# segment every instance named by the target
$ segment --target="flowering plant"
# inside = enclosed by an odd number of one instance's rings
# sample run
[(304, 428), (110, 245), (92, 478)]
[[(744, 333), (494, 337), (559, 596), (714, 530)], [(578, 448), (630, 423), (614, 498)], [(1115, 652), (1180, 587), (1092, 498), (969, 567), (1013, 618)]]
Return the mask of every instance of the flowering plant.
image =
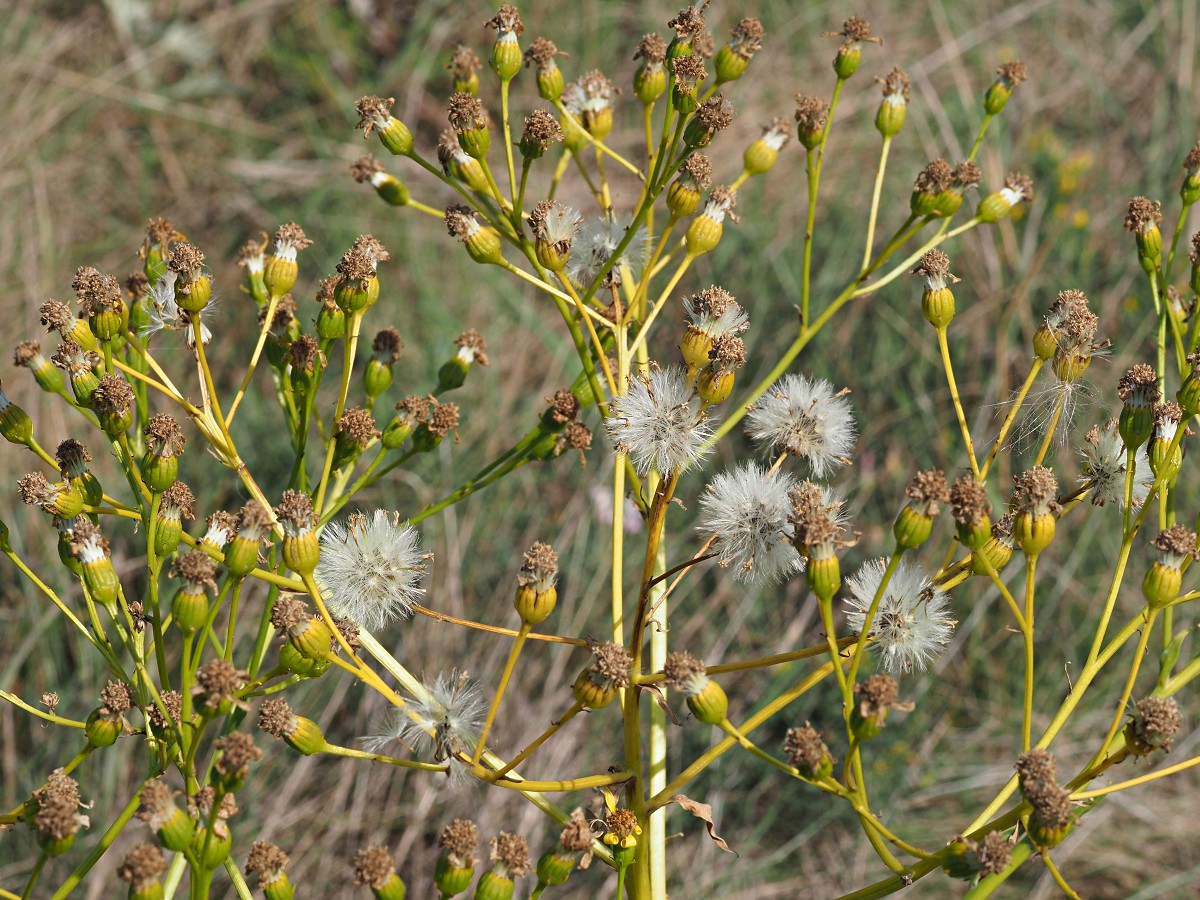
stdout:
[[(949, 335), (957, 310), (947, 242), (1000, 221), (1033, 197), (1030, 178), (1012, 173), (957, 226), (952, 223), (982, 176), (974, 158), (1027, 71), (1015, 60), (998, 68), (969, 157), (953, 167), (938, 158), (917, 174), (907, 211), (888, 240), (876, 239), (889, 151), (902, 130), (911, 86), (899, 68), (886, 75), (874, 127), (882, 137), (860, 265), (834, 298), (815, 297), (810, 280), (821, 177), (841, 95), (877, 38), (857, 16), (842, 25), (831, 100), (799, 95), (794, 119), (808, 186), (796, 338), (749, 391), (739, 384), (751, 316), (727, 288), (714, 286), (687, 293), (682, 327), (662, 338), (692, 265), (719, 245), (745, 182), (772, 174), (792, 127), (773, 119), (745, 149), (741, 173), (717, 188), (705, 149), (733, 124), (732, 94), (764, 39), (758, 20), (744, 18), (714, 52), (700, 2), (639, 42), (631, 87), (646, 128), (636, 155), (613, 149), (615, 84), (595, 70), (567, 84), (554, 43), (539, 37), (522, 52), (523, 21), (507, 3), (488, 22), (500, 113), (480, 99), (482, 62), (465, 46), (453, 56), (454, 91), (434, 163), (384, 97), (358, 101), (359, 128), (401, 164), (419, 167), (454, 202), (441, 211), (422, 202), (376, 157), (358, 159), (351, 172), (391, 206), (440, 219), (472, 263), (505, 271), (554, 304), (578, 356), (579, 376), (501, 456), (438, 501), (418, 510), (343, 512), (384, 477), (456, 435), (460, 408), (446, 398), (490, 360), (481, 334), (466, 330), (429, 390), (392, 400), (401, 334), (381, 328), (364, 363), (363, 326), (384, 295), (389, 250), (363, 234), (321, 284), (316, 320), (306, 329), (292, 294), (309, 237), (292, 221), (238, 255), (260, 321), (253, 349), (232, 391), (209, 361), (213, 288), (205, 254), (164, 218), (150, 221), (142, 248), (143, 270), (126, 281), (82, 267), (72, 283), (78, 306), (47, 300), (40, 321), (62, 340), (50, 362), (31, 339), (17, 346), (16, 361), (75, 413), (81, 429), (111, 448), (127, 483), (102, 485), (85, 443), (68, 437), (50, 454), (28, 414), (0, 392), (0, 434), (37, 455), (44, 468), (20, 479), (20, 496), (56, 529), (63, 571), (36, 573), (0, 530), (0, 548), (104, 662), (111, 676), (85, 720), (60, 715), (52, 693), (38, 706), (7, 690), (7, 701), (80, 737), (81, 747), (0, 820), (32, 829), (40, 851), (23, 890), (30, 897), (49, 861), (69, 853), (88, 820), (76, 778), (98, 750), (137, 747), (147, 776), (52, 896), (77, 887), (136, 816), (150, 831), (119, 868), (133, 898), (173, 897), (186, 875), (192, 899), (209, 897), (219, 871), (246, 897), (249, 871), (270, 900), (294, 896), (286, 853), (263, 839), (235, 853), (236, 798), (263, 754), (248, 722), (303, 756), (343, 756), (521, 795), (564, 829), (535, 863), (523, 837), (504, 831), (492, 839), (489, 867), (476, 877), (478, 828), (463, 818), (444, 826), (435, 871), (408, 874), (446, 897), (508, 898), (531, 870), (537, 897), (597, 860), (612, 872), (617, 897), (665, 898), (671, 876), (665, 820), (675, 806), (699, 819), (723, 850), (711, 807), (683, 793), (728, 753), (850, 808), (887, 877), (846, 897), (882, 897), (938, 870), (971, 882), (970, 896), (986, 897), (1036, 854), (1067, 896), (1076, 896), (1052, 852), (1105, 796), (1200, 763), (1200, 758), (1093, 788), (1117, 763), (1169, 749), (1181, 715), (1173, 697), (1200, 673), (1200, 659), (1183, 660), (1184, 575), (1197, 551), (1197, 535), (1175, 520), (1186, 421), (1200, 412), (1200, 326), (1170, 302), (1177, 247), (1187, 211), (1200, 197), (1200, 146), (1187, 157), (1179, 225), (1164, 247), (1159, 203), (1135, 197), (1126, 220), (1156, 313), (1155, 363), (1134, 366), (1119, 383), (1120, 416), (1088, 431), (1078, 486), (1065, 492), (1049, 463), (1093, 359), (1108, 349), (1082, 290), (1062, 290), (1034, 338), (1028, 376), (983, 454), (957, 389)], [(914, 711), (906, 689), (954, 644), (957, 588), (972, 578), (1004, 603), (1021, 638), (1024, 686), (1013, 776), (974, 819), (923, 847), (871, 809), (866, 759), (893, 712)], [(587, 452), (599, 423), (612, 446), (608, 640), (554, 632), (560, 558), (538, 540), (512, 569), (515, 629), (441, 612), (418, 523), (529, 464)], [(841, 562), (862, 539), (844, 493), (824, 482), (854, 463), (858, 431), (848, 391), (791, 366), (841, 310), (910, 274), (920, 277), (922, 316), (932, 328), (961, 445), (961, 473), (951, 481), (937, 467), (916, 471), (886, 543), (843, 580)], [(1122, 538), (1087, 659), (1044, 727), (1037, 720), (1055, 701), (1036, 695), (1035, 622), (1047, 615), (1037, 570), (1063, 521), (1088, 501), (1116, 508)], [(802, 577), (822, 624), (806, 645), (766, 656), (707, 664), (671, 637), (668, 611), (707, 562), (756, 589)], [(378, 635), (417, 614), (509, 642), (506, 663), (496, 683), (475, 684), (461, 667), (420, 679)], [(507, 755), (492, 740), (520, 666), (535, 643), (586, 651), (547, 728)], [(387, 700), (392, 713), (373, 737), (330, 736), (283, 695), (301, 683), (342, 674)], [(285, 490), (272, 499), (234, 424), (258, 369), (268, 369), (294, 455)], [(714, 474), (701, 494), (694, 553), (676, 560), (665, 541), (677, 488), (740, 423), (765, 459)], [(1064, 781), (1049, 750), (1084, 696), (1128, 644), (1136, 647), (1089, 760)], [(240, 513), (211, 512), (200, 535), (185, 530), (198, 501), (178, 475), (186, 446), (199, 442), (245, 495)], [(622, 761), (606, 771), (526, 778), (543, 748), (582, 718)], [(740, 714), (717, 679), (792, 664), (806, 668), (787, 688)], [(351, 878), (384, 900), (406, 891), (391, 849), (372, 845), (354, 854)], [(755, 733), (802, 698), (837, 707), (835, 734), (795, 718), (777, 755)], [(1112, 621), (1150, 511), (1159, 525), (1134, 617)], [(709, 749), (676, 770), (668, 762), (675, 727), (721, 731)], [(197, 403), (153, 343), (161, 331), (182, 331)], [(527, 65), (542, 101), (516, 137), (509, 88)], [(146, 559), (135, 579), (118, 574), (110, 538), (130, 539), (135, 525)], [(997, 460), (1020, 454), (1038, 447), (998, 514)], [(572, 163), (598, 210), (593, 219), (555, 198)], [(1046, 363), (1053, 383), (1015, 448), (1008, 440)], [(1162, 647), (1155, 685), (1132, 704), (1147, 648), (1156, 635)], [(1188, 289), (1200, 295), (1200, 238), (1196, 238)], [(1014, 557), (1024, 562), (1013, 587), (1003, 573)], [(641, 564), (636, 582), (625, 583), (626, 557)], [(637, 545), (626, 536), (626, 517), (641, 521)], [(947, 505), (955, 527), (937, 527)], [(560, 163), (545, 181), (547, 153)]]

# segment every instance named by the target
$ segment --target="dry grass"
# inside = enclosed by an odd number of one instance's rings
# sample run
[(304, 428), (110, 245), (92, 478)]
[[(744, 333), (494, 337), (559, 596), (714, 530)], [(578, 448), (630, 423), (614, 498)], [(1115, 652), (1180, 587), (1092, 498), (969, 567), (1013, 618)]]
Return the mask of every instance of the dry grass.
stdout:
[[(440, 52), (463, 38), (483, 44), (484, 5), (382, 3), (373, 25), (326, 3), (261, 0), (222, 6), (190, 0), (171, 5), (115, 0), (103, 6), (18, 0), (0, 26), (0, 258), (0, 313), (10, 345), (33, 331), (36, 304), (64, 293), (77, 264), (128, 271), (143, 219), (168, 214), (216, 261), (255, 233), (293, 216), (320, 239), (305, 269), (306, 297), (355, 233), (371, 230), (400, 252), (387, 275), (389, 313), (405, 335), (407, 377), (423, 385), (462, 326), (481, 327), (495, 347), (493, 368), (465, 389), (463, 442), (378, 493), (379, 502), (410, 509), (432, 500), (521, 431), (571, 371), (570, 350), (547, 317), (510, 286), (480, 291), (477, 271), (444, 264), (441, 227), (392, 213), (342, 173), (362, 146), (350, 129), (352, 100), (362, 92), (395, 93), (398, 112), (428, 143), (440, 128), (445, 81)], [(1019, 54), (1034, 70), (981, 158), (988, 186), (1012, 167), (1034, 172), (1040, 195), (1026, 219), (968, 237), (954, 253), (961, 315), (954, 332), (964, 400), (977, 409), (976, 435), (1023, 374), (1028, 337), (1055, 290), (1084, 286), (1116, 343), (1114, 358), (1094, 376), (1106, 400), (1124, 367), (1147, 352), (1147, 302), (1120, 219), (1129, 195), (1175, 196), (1181, 156), (1196, 138), (1196, 10), (1192, 2), (982, 2), (963, 7), (930, 0), (903, 9), (862, 9), (888, 43), (869, 57), (842, 107), (821, 222), (829, 230), (815, 260), (819, 289), (836, 285), (858, 260), (865, 179), (876, 151), (868, 76), (902, 64), (915, 79), (909, 124), (891, 159), (887, 196), (903, 208), (912, 175), (930, 157), (960, 158), (978, 120), (977, 98), (996, 62)], [(506, 827), (544, 846), (551, 832), (522, 801), (389, 770), (276, 753), (268, 753), (235, 825), (240, 840), (262, 835), (287, 847), (306, 896), (350, 896), (343, 861), (358, 845), (379, 840), (395, 850), (414, 896), (425, 896), (437, 832), (452, 815), (474, 815), (486, 835)], [(916, 683), (917, 716), (892, 726), (874, 749), (875, 806), (935, 846), (1009, 775), (1012, 710), (986, 685), (1016, 685), (1015, 644), (996, 609), (963, 607), (956, 652), (943, 674)], [(599, 448), (584, 471), (565, 463), (506, 484), (431, 521), (426, 537), (438, 553), (431, 606), (502, 622), (517, 554), (536, 537), (554, 542), (570, 571), (555, 626), (564, 634), (599, 633), (605, 592), (604, 531), (586, 491), (605, 455)], [(950, 460), (958, 439), (938, 391), (940, 373), (910, 285), (900, 284), (847, 315), (817, 342), (801, 364), (854, 389), (867, 447), (847, 484), (867, 522), (885, 523), (913, 469)], [(723, 761), (697, 788), (742, 858), (723, 857), (681, 815), (676, 896), (827, 898), (882, 874), (849, 822), (740, 757)], [(1058, 854), (1067, 877), (1087, 897), (1191, 897), (1194, 776), (1109, 801)], [(768, 184), (743, 190), (746, 221), (691, 278), (696, 287), (718, 277), (752, 309), (751, 356), (764, 371), (787, 339), (804, 200), (801, 157), (793, 144)], [(767, 597), (732, 591), (727, 581), (706, 574), (678, 602), (671, 626), (679, 641), (714, 659), (792, 648), (817, 632), (797, 585)], [(829, 91), (830, 44), (816, 35), (842, 18), (841, 8), (762, 0), (769, 42), (744, 84), (732, 91), (742, 141), (773, 114), (788, 115), (793, 92)], [(63, 693), (65, 714), (86, 715), (104, 674), (75, 650), (33, 592), (6, 573), (0, 685), (31, 697), (47, 687)], [(547, 31), (571, 52), (572, 71), (621, 60), (618, 80), (628, 80), (632, 42), (670, 17), (672, 6), (596, 2), (567, 14), (563, 3), (522, 4), (532, 35)], [(580, 656), (551, 648), (522, 674), (495, 735), (502, 752), (558, 715)], [(455, 666), (492, 685), (507, 649), (421, 619), (390, 634), (413, 669), (431, 674)], [(0, 707), (0, 782), (11, 807), (72, 750), (7, 707)], [(325, 678), (294, 703), (345, 743), (369, 731), (382, 706), (343, 679)], [(1094, 563), (1112, 549), (1086, 533), (1073, 551), (1051, 560), (1046, 589), (1064, 606), (1094, 608)], [(579, 721), (548, 747), (535, 772), (580, 772), (610, 763)], [(134, 784), (122, 754), (111, 751), (86, 767), (85, 796), (96, 799), (97, 823)], [(71, 429), (22, 374), (0, 363), (5, 388), (56, 439)], [(1065, 625), (1039, 645), (1050, 684), (1084, 639)], [(0, 884), (18, 885), (31, 864), (31, 840), (6, 834)], [(726, 684), (732, 697), (776, 694), (789, 673), (749, 675)], [(1048, 877), (1032, 865), (1009, 896), (1053, 897)], [(85, 896), (112, 896), (117, 851), (100, 864)], [(561, 896), (594, 897), (612, 889), (595, 874), (575, 878)], [(727, 172), (739, 165), (739, 140), (727, 139), (717, 164)], [(2, 513), (15, 527), (34, 526), (10, 493)], [(948, 885), (932, 877), (905, 895), (947, 897)], [(1073, 192), (1061, 182), (1071, 160), (1091, 160)], [(706, 738), (692, 725), (676, 751), (686, 759)], [(830, 721), (830, 711), (815, 701), (790, 717)], [(1060, 753), (1081, 762), (1089, 748), (1067, 736)], [(884, 546), (878, 526), (864, 535), (863, 555)], [(29, 464), (6, 452), (6, 484)], [(217, 267), (218, 287), (236, 284), (235, 269)], [(240, 300), (231, 288), (224, 297), (230, 323)], [(1180, 741), (1179, 759), (1194, 751), (1195, 731)], [(415, 196), (439, 204), (415, 175)], [(718, 9), (722, 29), (743, 11)], [(242, 346), (231, 338), (221, 352), (235, 360)], [(1071, 225), (1074, 210), (1088, 214), (1085, 228)]]

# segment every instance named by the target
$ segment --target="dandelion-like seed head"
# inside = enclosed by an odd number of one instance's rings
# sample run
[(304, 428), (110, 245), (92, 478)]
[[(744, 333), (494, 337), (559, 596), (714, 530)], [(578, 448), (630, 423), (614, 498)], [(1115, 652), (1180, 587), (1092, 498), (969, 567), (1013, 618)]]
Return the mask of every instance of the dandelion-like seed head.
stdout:
[(701, 408), (701, 402), (681, 367), (653, 370), (646, 380), (631, 377), (627, 393), (614, 398), (610, 404), (610, 415), (605, 421), (607, 431), (618, 452), (628, 454), (639, 474), (648, 475), (651, 470), (664, 474), (681, 472), (701, 459), (708, 451), (705, 444), (712, 431), (708, 418)]
[[(884, 590), (870, 628), (873, 649), (879, 654), (886, 672), (907, 674), (916, 669), (925, 670), (930, 660), (948, 644), (956, 624), (950, 613), (947, 594), (935, 587), (921, 569), (907, 560), (901, 560)], [(860, 632), (882, 582), (886, 567), (883, 559), (866, 562), (846, 583), (851, 596), (845, 599), (847, 623)]]
[[(1095, 426), (1087, 432), (1079, 452), (1082, 457), (1082, 471), (1078, 481), (1088, 488), (1092, 505), (1102, 506), (1111, 503), (1123, 509), (1127, 468), (1127, 450), (1119, 432), (1117, 419), (1113, 419), (1099, 426)], [(1132, 501), (1135, 508), (1140, 507), (1148, 493), (1154, 478), (1147, 453), (1147, 445), (1143, 444), (1136, 453)]]
[(330, 523), (321, 535), (321, 553), (315, 575), (331, 611), (369, 629), (378, 629), (399, 618), (406, 618), (424, 591), (421, 585), (430, 555), (420, 553), (420, 535), (414, 527), (400, 519), (399, 514), (377, 509), (369, 518), (361, 513), (350, 516), (345, 523)]
[(747, 434), (767, 452), (784, 451), (805, 459), (815, 477), (822, 478), (839, 466), (849, 463), (847, 455), (853, 448), (857, 434), (851, 406), (843, 391), (835, 393), (829, 381), (796, 374), (787, 376), (775, 384), (747, 415)]
[(791, 507), (789, 495), (796, 482), (790, 475), (777, 471), (770, 472), (755, 463), (746, 463), (731, 471), (718, 474), (708, 486), (700, 500), (700, 530), (716, 536), (715, 546), (721, 566), (734, 566), (734, 579), (758, 585), (783, 580), (804, 569), (805, 561), (791, 541), (792, 530), (788, 520)]
[(478, 685), (470, 681), (466, 673), (452, 672), (438, 674), (432, 683), (425, 683), (425, 697), (412, 700), (403, 710), (394, 711), (390, 726), (384, 734), (367, 737), (367, 747), (378, 749), (393, 740), (415, 745), (427, 752), (431, 751), (434, 762), (451, 762), (451, 778), (465, 777), (466, 772), (454, 759), (457, 755), (471, 752), (475, 746), (482, 725), (485, 705)]
[(644, 227), (639, 228), (620, 255), (613, 261), (613, 257), (632, 223), (632, 216), (628, 214), (620, 215), (609, 214), (592, 220), (586, 225), (575, 239), (572, 254), (567, 266), (567, 274), (580, 286), (590, 285), (601, 272), (607, 269), (603, 286), (619, 287), (628, 273), (629, 277), (636, 277), (645, 259), (647, 251), (647, 232)]

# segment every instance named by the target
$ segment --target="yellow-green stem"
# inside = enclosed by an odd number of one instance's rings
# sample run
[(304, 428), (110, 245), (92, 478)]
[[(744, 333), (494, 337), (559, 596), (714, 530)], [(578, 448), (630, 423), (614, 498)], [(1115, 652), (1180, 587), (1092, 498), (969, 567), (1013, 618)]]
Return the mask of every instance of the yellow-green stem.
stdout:
[(490, 731), (504, 694), (515, 668), (516, 663), (531, 626), (523, 621), (511, 649), (504, 669), (478, 738), (475, 749), (470, 759), (473, 765), (478, 763), (482, 754)]

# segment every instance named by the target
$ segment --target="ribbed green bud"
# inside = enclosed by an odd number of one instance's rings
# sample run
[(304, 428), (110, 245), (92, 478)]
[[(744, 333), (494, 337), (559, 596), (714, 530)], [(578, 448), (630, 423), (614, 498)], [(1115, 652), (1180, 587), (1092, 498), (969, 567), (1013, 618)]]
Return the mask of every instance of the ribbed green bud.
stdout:
[(1002, 81), (995, 81), (989, 87), (985, 94), (983, 104), (985, 112), (990, 115), (998, 115), (1003, 109), (1012, 93), (1012, 86)]
[(204, 827), (197, 828), (191, 847), (192, 851), (200, 861), (204, 868), (214, 869), (221, 865), (229, 855), (232, 844), (231, 836), (227, 827), (219, 822), (213, 829), (211, 837), (207, 838), (208, 830)]
[(304, 628), (291, 634), (289, 639), (292, 646), (296, 648), (302, 656), (310, 660), (327, 659), (331, 651), (331, 646), (333, 639), (332, 633), (322, 618), (313, 616)]
[(921, 511), (910, 506), (906, 506), (899, 514), (893, 526), (893, 533), (898, 546), (908, 549), (915, 549), (928, 540), (932, 530), (933, 518)]
[(696, 256), (709, 252), (717, 246), (723, 233), (723, 223), (719, 222), (704, 213), (691, 220), (685, 236), (687, 251), (689, 255)]
[(538, 71), (535, 78), (539, 96), (544, 99), (552, 102), (560, 98), (564, 88), (564, 76), (562, 70), (556, 66), (552, 69)]
[(273, 254), (267, 258), (263, 273), (264, 285), (270, 296), (281, 297), (293, 289), (298, 276), (298, 263), (294, 257), (282, 257)]
[(726, 694), (719, 684), (712, 680), (707, 680), (705, 686), (699, 693), (687, 697), (687, 704), (690, 710), (697, 720), (710, 725), (718, 725), (726, 719), (728, 708), (728, 702)]
[(927, 289), (922, 292), (922, 312), (927, 321), (936, 328), (945, 329), (953, 319), (956, 312), (955, 298), (952, 291), (948, 286), (938, 289)]
[(576, 858), (575, 854), (555, 848), (545, 852), (538, 860), (536, 868), (539, 884), (544, 886), (559, 885), (566, 883), (576, 864)]
[(484, 160), (490, 147), (490, 130), (486, 127), (481, 128), (472, 128), (458, 134), (458, 142), (463, 151), (469, 156), (477, 160)]
[(81, 406), (90, 408), (92, 404), (92, 396), (99, 385), (99, 379), (93, 371), (89, 369), (72, 372), (70, 378), (71, 387), (77, 403)]
[(513, 879), (499, 874), (494, 870), (489, 870), (480, 877), (473, 896), (475, 900), (510, 900), (513, 896), (515, 887)]
[(296, 716), (296, 729), (292, 733), (283, 735), (285, 742), (301, 755), (310, 756), (324, 751), (328, 745), (319, 726), (312, 719)]
[(897, 99), (885, 98), (878, 109), (875, 119), (875, 126), (881, 135), (888, 138), (896, 136), (902, 129), (905, 122), (907, 110), (907, 103), (902, 97)]
[(179, 517), (160, 517), (156, 519), (154, 539), (155, 554), (161, 558), (166, 557), (175, 552), (180, 543), (182, 534), (182, 523)]
[(1012, 202), (1001, 192), (995, 192), (981, 199), (975, 215), (984, 223), (992, 224), (1000, 221), (1008, 215), (1012, 208)]
[(82, 566), (82, 573), (84, 582), (94, 599), (101, 603), (106, 609), (115, 610), (120, 592), (120, 583), (110, 558), (104, 558), (87, 563)]
[(877, 715), (864, 716), (857, 703), (851, 712), (850, 721), (850, 729), (853, 735), (860, 741), (868, 741), (878, 736), (882, 731), (889, 711), (886, 707), (881, 709)]
[(523, 623), (530, 626), (540, 624), (553, 612), (557, 601), (557, 591), (554, 585), (544, 590), (539, 591), (532, 585), (518, 585), (516, 592), (514, 606)]
[(315, 569), (320, 556), (320, 548), (317, 536), (311, 530), (295, 536), (285, 535), (282, 542), (282, 554), (286, 566), (299, 575), (311, 575)]
[(312, 659), (306, 657), (290, 642), (285, 642), (279, 648), (279, 663), (286, 671), (304, 678), (316, 678), (323, 674), (331, 664), (328, 658)]
[(665, 91), (667, 84), (667, 74), (665, 69), (660, 65), (651, 69), (646, 66), (641, 67), (634, 73), (633, 86), (635, 95), (643, 104), (648, 106), (658, 100)]
[(38, 846), (46, 856), (51, 858), (59, 856), (70, 850), (75, 842), (76, 834), (72, 833), (60, 838), (53, 837), (52, 835), (44, 835), (39, 832), (38, 839)]
[(745, 56), (734, 51), (729, 44), (725, 44), (718, 50), (713, 59), (714, 72), (719, 83), (723, 83), (738, 80), (746, 69), (750, 61), (749, 57)]
[(394, 155), (405, 156), (411, 155), (414, 145), (413, 135), (403, 123), (390, 116), (385, 126), (381, 129), (377, 129), (381, 142), (386, 149)]
[(195, 835), (196, 823), (179, 808), (175, 807), (171, 815), (167, 820), (156, 832), (157, 837), (164, 848), (173, 852), (181, 852), (190, 846)]
[(335, 300), (339, 308), (347, 315), (363, 311), (374, 304), (378, 300), (380, 289), (378, 278), (373, 276), (368, 280), (366, 288), (362, 287), (361, 282), (356, 279), (345, 280), (340, 282), (335, 290)]
[(1169, 453), (1170, 447), (1170, 441), (1160, 438), (1151, 442), (1149, 452), (1149, 460), (1152, 472), (1157, 476), (1163, 477), (1169, 484), (1173, 483), (1182, 466), (1182, 451), (1180, 447), (1175, 447), (1173, 452)]
[(331, 306), (325, 303), (318, 314), (316, 321), (316, 330), (318, 338), (323, 342), (327, 343), (342, 338), (345, 333), (345, 312), (338, 306)]
[(469, 362), (456, 354), (449, 359), (439, 368), (438, 375), (437, 394), (457, 389), (464, 384), (471, 366)]
[(464, 243), (471, 259), (480, 264), (494, 264), (499, 265), (504, 262), (500, 235), (492, 226), (480, 226), (474, 233), (467, 237)]
[(1179, 566), (1171, 566), (1160, 561), (1156, 560), (1147, 571), (1142, 583), (1142, 591), (1149, 605), (1152, 609), (1164, 607), (1179, 596), (1182, 584), (1182, 572)]
[(405, 886), (398, 873), (392, 872), (388, 880), (383, 886), (378, 888), (372, 887), (372, 891), (376, 900), (404, 900), (406, 892)]
[(680, 218), (693, 215), (698, 207), (701, 196), (699, 189), (690, 184), (686, 184), (677, 178), (667, 189), (666, 204), (673, 217)]
[(1006, 566), (1011, 559), (1014, 549), (1003, 541), (991, 536), (980, 546), (974, 549), (972, 555), (972, 569), (976, 575), (985, 576), (989, 574), (984, 559), (998, 573)]
[(445, 854), (438, 858), (435, 868), (434, 883), (442, 897), (453, 897), (469, 889), (474, 873), (473, 867), (462, 867), (454, 866)]
[(961, 523), (956, 523), (956, 535), (960, 543), (969, 549), (974, 550), (983, 546), (991, 538), (991, 522), (987, 516), (983, 516), (980, 520), (973, 525)]
[(515, 32), (508, 32), (494, 43), (489, 62), (491, 68), (502, 82), (511, 81), (520, 70), (523, 61), (522, 54)]
[(410, 202), (411, 196), (405, 184), (393, 176), (385, 175), (386, 176), (372, 181), (373, 185), (377, 193), (384, 201), (393, 206), (406, 206)]
[(413, 432), (413, 425), (407, 420), (402, 421), (399, 417), (395, 417), (383, 431), (381, 438), (381, 445), (388, 450), (399, 449)]
[(681, 89), (679, 85), (675, 84), (672, 89), (671, 100), (673, 108), (681, 115), (689, 115), (695, 111), (700, 106), (694, 91), (687, 91)]
[(244, 578), (256, 567), (259, 553), (259, 542), (238, 534), (231, 541), (225, 550), (225, 558), (224, 563), (227, 570), (231, 575), (240, 578)]
[(86, 721), (84, 731), (90, 745), (97, 748), (103, 748), (113, 745), (125, 729), (120, 719), (110, 716), (105, 709), (97, 708), (90, 713)]
[(1026, 556), (1036, 556), (1050, 545), (1055, 535), (1056, 521), (1054, 515), (1048, 513), (1036, 515), (1028, 511), (1017, 514), (1013, 526), (1013, 538)]
[(845, 80), (851, 77), (858, 69), (861, 62), (861, 48), (856, 44), (841, 47), (835, 56), (833, 67), (839, 79)]
[[(179, 308), (191, 312), (199, 312), (207, 305), (211, 297), (212, 289), (210, 279), (205, 275), (201, 275), (189, 285), (185, 285), (180, 282), (176, 282), (176, 302)], [(187, 292), (183, 291), (184, 286), (190, 288)]]
[(592, 709), (598, 709), (607, 706), (616, 697), (617, 691), (614, 686), (597, 684), (592, 680), (589, 669), (583, 669), (573, 683), (573, 692), (577, 701), (587, 708)]
[(709, 405), (719, 404), (729, 397), (734, 387), (736, 373), (732, 371), (719, 372), (710, 365), (706, 365), (699, 373), (695, 387), (697, 393), (703, 402)]
[(839, 561), (835, 555), (820, 559), (810, 558), (806, 568), (807, 581), (816, 596), (823, 602), (829, 602), (840, 587), (841, 583)]
[(1192, 173), (1187, 176), (1182, 183), (1180, 193), (1182, 202), (1186, 206), (1194, 205), (1198, 201), (1200, 201), (1200, 173)]
[(178, 457), (174, 455), (163, 456), (149, 450), (142, 458), (142, 478), (147, 487), (152, 493), (161, 494), (170, 488), (178, 478)]
[(1069, 835), (1075, 824), (1073, 819), (1065, 825), (1053, 825), (1045, 822), (1035, 813), (1028, 819), (1028, 832), (1035, 844), (1042, 848), (1051, 849), (1059, 844)]
[(185, 583), (174, 596), (171, 609), (175, 625), (186, 635), (194, 634), (202, 628), (207, 620), (209, 612), (209, 604), (207, 595), (202, 588), (198, 592), (191, 589), (191, 585)]
[[(0, 433), (9, 441), (15, 444), (28, 445), (32, 437), (33, 431), (32, 420), (26, 411), (18, 405), (10, 402), (0, 393)], [(98, 384), (98, 380), (93, 376), (93, 380)]]
[(295, 887), (290, 881), (285, 873), (281, 873), (281, 876), (275, 881), (266, 885), (260, 885), (264, 893), (266, 900), (293, 900), (295, 893)]

